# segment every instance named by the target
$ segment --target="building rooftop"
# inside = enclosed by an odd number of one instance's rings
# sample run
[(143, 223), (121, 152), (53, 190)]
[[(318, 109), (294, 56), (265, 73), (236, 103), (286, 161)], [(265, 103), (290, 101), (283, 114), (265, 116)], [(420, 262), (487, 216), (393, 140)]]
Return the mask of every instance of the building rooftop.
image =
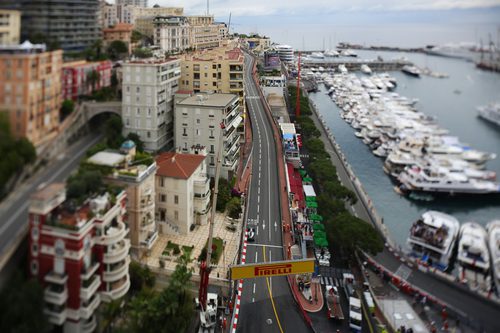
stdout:
[(200, 105), (212, 107), (225, 107), (230, 104), (235, 100), (233, 99), (238, 99), (238, 95), (230, 94), (215, 93), (211, 94), (197, 94), (186, 98), (177, 104), (180, 105), (194, 105), (198, 106)]
[(132, 31), (134, 26), (131, 24), (120, 22), (119, 24), (118, 22), (115, 26), (108, 28), (102, 29), (103, 33), (110, 32), (130, 32)]
[(202, 155), (190, 154), (181, 154), (174, 152), (168, 152), (157, 155), (156, 162), (158, 166), (157, 175), (174, 178), (182, 179), (186, 179), (190, 178), (196, 169), (198, 168), (205, 158), (206, 157)]
[(42, 53), (46, 51), (46, 45), (44, 44), (33, 44), (29, 41), (27, 40), (21, 44), (17, 45), (0, 45), (0, 53), (13, 53), (17, 54), (24, 53), (28, 54), (33, 53)]
[(125, 161), (126, 156), (122, 154), (117, 152), (107, 151), (102, 151), (95, 154), (88, 159), (88, 162), (99, 165), (110, 166), (108, 167), (113, 167), (117, 166), (121, 164)]
[(65, 191), (65, 184), (63, 183), (52, 183), (38, 190), (31, 196), (31, 200), (42, 201), (44, 201), (52, 199), (57, 196), (62, 192)]

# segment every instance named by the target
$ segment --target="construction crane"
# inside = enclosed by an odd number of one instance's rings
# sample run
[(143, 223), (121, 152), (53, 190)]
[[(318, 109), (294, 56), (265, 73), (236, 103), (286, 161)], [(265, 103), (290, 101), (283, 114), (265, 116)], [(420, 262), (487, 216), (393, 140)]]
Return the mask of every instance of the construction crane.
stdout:
[(206, 260), (201, 262), (200, 269), (200, 277), (199, 298), (198, 296), (200, 307), (200, 323), (201, 321), (199, 332), (214, 332), (217, 321), (217, 310), (218, 296), (214, 293), (208, 293), (209, 276), (211, 271), (212, 242), (214, 225), (214, 220), (216, 212), (216, 207), (218, 192), (218, 188), (222, 159), (221, 152), (223, 149), (223, 140), (225, 127), (224, 120), (220, 124), (220, 131), (219, 144), (216, 157), (215, 180), (210, 219), (209, 220), (209, 231)]

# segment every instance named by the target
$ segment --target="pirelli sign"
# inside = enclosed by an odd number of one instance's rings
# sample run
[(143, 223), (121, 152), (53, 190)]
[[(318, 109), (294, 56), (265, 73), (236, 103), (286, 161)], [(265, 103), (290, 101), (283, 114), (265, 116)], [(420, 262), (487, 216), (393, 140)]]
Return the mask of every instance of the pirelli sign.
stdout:
[(280, 276), (293, 274), (308, 273), (314, 272), (315, 264), (315, 259), (307, 259), (305, 260), (300, 260), (280, 261), (264, 263), (237, 265), (230, 266), (231, 274), (231, 278), (236, 280), (237, 279), (263, 277)]

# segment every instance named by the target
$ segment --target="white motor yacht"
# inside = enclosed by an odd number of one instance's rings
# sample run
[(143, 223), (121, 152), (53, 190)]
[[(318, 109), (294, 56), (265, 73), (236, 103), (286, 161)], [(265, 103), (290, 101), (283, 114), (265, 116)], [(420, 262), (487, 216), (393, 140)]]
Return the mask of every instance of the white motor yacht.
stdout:
[(478, 107), (478, 116), (490, 122), (499, 126), (500, 126), (500, 103), (494, 103), (496, 104), (492, 104), (485, 106)]
[(488, 235), (488, 244), (490, 252), (492, 269), (494, 282), (496, 286), (497, 294), (500, 295), (500, 220), (490, 221), (486, 227)]
[(460, 229), (457, 260), (459, 268), (459, 280), (467, 284), (473, 290), (479, 290), (485, 292), (489, 292), (491, 288), (490, 263), (490, 259), (486, 240), (487, 234), (484, 228), (480, 225), (474, 222), (469, 222), (462, 225)]
[(407, 241), (410, 248), (410, 255), (415, 257), (427, 264), (438, 268), (443, 271), (447, 269), (459, 231), (460, 225), (458, 220), (452, 216), (436, 211), (427, 211), (418, 220), (414, 222), (410, 230), (410, 234)]
[(362, 64), (360, 69), (362, 73), (369, 75), (373, 74), (371, 69), (368, 65), (364, 64)]

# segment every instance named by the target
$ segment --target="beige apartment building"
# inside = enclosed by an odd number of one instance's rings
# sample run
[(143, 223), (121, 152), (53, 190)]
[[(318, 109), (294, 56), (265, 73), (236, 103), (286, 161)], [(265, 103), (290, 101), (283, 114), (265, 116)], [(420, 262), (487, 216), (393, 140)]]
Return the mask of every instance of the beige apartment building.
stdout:
[(12, 133), (17, 137), (25, 137), (31, 141), (38, 150), (42, 145), (55, 135), (59, 125), (59, 111), (62, 101), (61, 75), (62, 71), (62, 50), (47, 52), (44, 44), (34, 45), (27, 41), (20, 45), (0, 45), (0, 110), (8, 112)]
[(195, 93), (204, 92), (211, 92), (235, 94), (239, 96), (241, 114), (243, 115), (245, 110), (244, 89), (244, 55), (240, 48), (233, 43), (228, 43), (228, 45), (209, 50), (204, 50), (182, 55), (181, 59), (181, 74), (179, 90), (186, 91), (191, 91)]
[(102, 30), (103, 34), (103, 41), (106, 47), (114, 41), (118, 40), (124, 42), (128, 47), (128, 53), (130, 54), (132, 50), (131, 39), (133, 28), (133, 24), (123, 23), (118, 23), (112, 27), (108, 28)]
[(15, 45), (19, 44), (20, 40), (21, 20), (21, 12), (16, 10), (8, 10), (0, 9), (0, 45)]
[(135, 30), (141, 33), (141, 34), (152, 38), (154, 35), (154, 23), (153, 25), (154, 16), (145, 16), (143, 17), (139, 17), (135, 19), (135, 21), (134, 30)]
[(196, 50), (203, 49), (211, 48), (215, 48), (220, 46), (224, 36), (221, 36), (221, 32), (220, 28), (219, 23), (214, 23), (214, 17), (211, 15), (198, 15), (194, 16), (186, 16), (190, 27), (190, 43), (192, 48)]
[(210, 196), (210, 192), (209, 179), (207, 175), (207, 170), (205, 152), (205, 147), (198, 145), (190, 148), (191, 154), (185, 154), (174, 152), (169, 152), (163, 153), (157, 156), (156, 161), (158, 168), (156, 175), (156, 218), (161, 233), (168, 234), (180, 234), (184, 235), (188, 233), (192, 225), (206, 224), (209, 210)]
[[(177, 149), (183, 152), (188, 152), (191, 146), (203, 145), (207, 147), (208, 152), (207, 156), (208, 160), (208, 173), (211, 178), (215, 176), (216, 157), (219, 149), (221, 154), (222, 161), (221, 176), (229, 180), (233, 177), (237, 169), (239, 156), (241, 135), (238, 128), (242, 121), (239, 108), (239, 99), (237, 95), (232, 94), (228, 94), (208, 93), (210, 94), (195, 94), (176, 102), (175, 109), (175, 144)], [(223, 136), (222, 141), (222, 147), (219, 147), (221, 140), (221, 135)], [(224, 128), (220, 129), (223, 122)]]
[(106, 166), (114, 169), (116, 171), (105, 177), (106, 182), (120, 186), (125, 189), (127, 196), (127, 201), (126, 205), (127, 213), (127, 224), (129, 228), (129, 237), (131, 245), (131, 254), (133, 258), (140, 259), (149, 252), (156, 241), (158, 237), (157, 227), (155, 221), (155, 178), (157, 166), (154, 160), (147, 163), (139, 161), (136, 162), (136, 146), (133, 141), (127, 140), (122, 145), (119, 151), (110, 151), (108, 150), (99, 152), (89, 158), (86, 163)]

